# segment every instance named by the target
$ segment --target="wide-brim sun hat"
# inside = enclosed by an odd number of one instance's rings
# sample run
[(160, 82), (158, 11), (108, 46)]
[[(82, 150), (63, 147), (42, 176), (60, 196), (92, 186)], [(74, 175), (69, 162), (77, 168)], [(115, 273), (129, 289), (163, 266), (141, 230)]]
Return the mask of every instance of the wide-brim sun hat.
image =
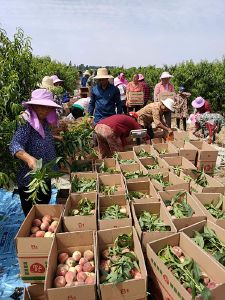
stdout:
[(161, 100), (161, 101), (165, 107), (166, 106), (170, 111), (174, 112), (174, 101), (170, 98), (165, 99), (167, 100)]
[(50, 76), (45, 76), (42, 80), (41, 84), (37, 85), (42, 89), (47, 88), (55, 88), (53, 80)]
[(27, 102), (22, 103), (23, 106), (35, 105), (50, 106), (54, 108), (62, 108), (62, 107), (54, 102), (53, 96), (52, 92), (46, 89), (36, 89), (38, 90), (34, 90), (31, 95), (31, 100)]
[(160, 79), (165, 78), (172, 78), (175, 76), (173, 76), (168, 72), (163, 72), (161, 75)]
[(202, 107), (205, 103), (205, 100), (201, 97), (197, 97), (193, 102), (192, 100), (192, 105), (194, 108), (198, 108)]
[(54, 75), (50, 77), (53, 79), (53, 83), (62, 82), (64, 82), (64, 80), (59, 79), (57, 75)]
[(97, 75), (93, 78), (98, 79), (104, 79), (115, 78), (111, 75), (108, 75), (108, 70), (105, 68), (99, 68), (97, 71)]
[(141, 74), (139, 74), (139, 80), (138, 78), (139, 81), (144, 79), (144, 76)]
[(86, 70), (83, 75), (89, 75), (90, 77), (90, 74), (88, 70)]

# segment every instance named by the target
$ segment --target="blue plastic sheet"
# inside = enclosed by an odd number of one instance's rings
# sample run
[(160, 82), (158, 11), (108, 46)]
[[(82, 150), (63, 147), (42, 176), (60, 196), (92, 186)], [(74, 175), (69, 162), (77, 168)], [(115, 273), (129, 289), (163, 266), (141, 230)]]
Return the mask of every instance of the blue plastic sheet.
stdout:
[[(24, 284), (20, 278), (20, 270), (15, 247), (14, 239), (21, 225), (25, 218), (21, 207), (20, 198), (17, 193), (10, 193), (3, 189), (0, 189), (0, 299), (7, 300), (13, 300), (9, 296), (13, 294), (16, 287), (24, 287), (30, 284)], [(49, 204), (56, 204), (56, 200), (57, 190), (52, 188), (52, 196)], [(19, 298), (23, 300), (23, 295)]]

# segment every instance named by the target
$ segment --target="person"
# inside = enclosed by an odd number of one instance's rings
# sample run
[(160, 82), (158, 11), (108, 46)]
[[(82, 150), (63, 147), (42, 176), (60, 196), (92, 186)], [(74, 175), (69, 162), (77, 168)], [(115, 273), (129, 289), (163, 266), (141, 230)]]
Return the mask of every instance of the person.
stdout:
[[(31, 193), (27, 193), (28, 189), (27, 186), (30, 182), (31, 176), (26, 176), (28, 172), (37, 168), (36, 164), (39, 159), (43, 158), (43, 165), (52, 161), (56, 156), (53, 138), (53, 136), (49, 127), (49, 123), (57, 123), (56, 109), (61, 107), (54, 102), (52, 92), (46, 89), (37, 89), (31, 93), (31, 100), (21, 104), (28, 107), (23, 115), (26, 124), (18, 126), (9, 147), (11, 154), (22, 161), (16, 172), (17, 183), (22, 206), (25, 216), (27, 215), (32, 207), (32, 201), (26, 201)], [(39, 189), (38, 196), (41, 201), (37, 204), (48, 204), (51, 197), (51, 179), (45, 181), (48, 188), (47, 195), (40, 190)], [(57, 165), (52, 168), (56, 171), (58, 170)]]
[[(123, 147), (128, 143), (126, 139), (129, 135), (131, 130), (137, 130), (142, 128), (137, 122), (138, 114), (131, 111), (129, 115), (114, 115), (104, 119), (98, 122), (95, 128), (96, 133), (98, 134), (97, 136), (99, 148), (99, 158), (101, 159), (107, 157), (111, 157), (115, 151), (119, 152), (123, 151)], [(150, 138), (147, 133), (144, 139), (147, 143), (150, 143)]]
[(83, 77), (81, 79), (81, 87), (86, 87), (86, 84), (88, 79), (90, 75), (89, 71), (87, 70), (86, 70)]
[(115, 85), (116, 86), (119, 88), (121, 101), (122, 103), (122, 107), (124, 114), (127, 114), (126, 98), (126, 85), (119, 80), (119, 81), (116, 82)]
[(177, 129), (178, 127), (180, 130), (180, 121), (181, 117), (183, 121), (183, 130), (186, 131), (186, 120), (188, 117), (188, 102), (187, 104), (188, 99), (191, 95), (190, 93), (186, 92), (184, 87), (180, 87), (178, 93), (174, 107), (175, 107), (175, 113)]
[(172, 99), (168, 98), (165, 100), (160, 101), (162, 102), (157, 102), (151, 103), (147, 105), (137, 112), (138, 116), (138, 122), (142, 127), (147, 129), (147, 132), (151, 139), (155, 137), (154, 136), (152, 128), (152, 122), (154, 122), (156, 128), (160, 128), (168, 132), (169, 136), (172, 132), (171, 128), (167, 125), (163, 119), (163, 113), (169, 111), (174, 111), (174, 102)]
[(115, 86), (117, 82), (120, 81), (120, 73), (121, 75), (120, 71), (117, 76), (117, 77), (114, 78), (114, 84)]
[(127, 87), (128, 83), (127, 80), (125, 78), (125, 74), (124, 73), (120, 73), (120, 74), (119, 78), (123, 85), (124, 83)]
[(209, 102), (208, 102), (201, 97), (197, 97), (193, 102), (192, 100), (192, 106), (196, 109), (195, 112), (195, 113), (197, 112), (201, 114), (203, 114), (207, 112), (212, 113), (212, 110), (211, 110)]
[(74, 118), (76, 119), (80, 117), (82, 117), (88, 112), (88, 108), (90, 101), (90, 97), (86, 98), (82, 98), (78, 100), (72, 105), (71, 112)]
[[(112, 75), (108, 80), (110, 84), (114, 85), (114, 78)], [(111, 72), (108, 68), (108, 75), (111, 75)]]
[(94, 78), (97, 74), (97, 71), (95, 70), (92, 75), (88, 78), (86, 85), (87, 86), (92, 88), (100, 83), (99, 82), (98, 80)]
[[(154, 102), (158, 102), (159, 101), (158, 96), (159, 93), (173, 92), (175, 97), (175, 102), (176, 100), (176, 98), (174, 86), (173, 84), (169, 82), (170, 78), (171, 78), (175, 77), (173, 76), (168, 72), (163, 72), (160, 77), (161, 81), (160, 83), (156, 84), (154, 91)], [(168, 111), (164, 113), (164, 115), (166, 120), (166, 124), (171, 128), (171, 111)]]
[(146, 106), (145, 105), (150, 103), (150, 88), (149, 84), (145, 81), (144, 80), (144, 76), (141, 74), (139, 74), (139, 80), (141, 83), (143, 88), (144, 98), (144, 105), (142, 106)]
[(78, 76), (80, 79), (81, 80), (83, 76), (83, 72), (79, 70), (78, 72)]
[(54, 75), (50, 77), (53, 79), (53, 83), (55, 87), (58, 87), (62, 81), (63, 82), (65, 81), (60, 79), (59, 79), (57, 75)]
[(126, 105), (128, 108), (128, 112), (132, 111), (134, 107), (135, 109), (135, 111), (137, 111), (141, 108), (140, 105), (130, 105), (130, 97), (129, 93), (132, 92), (142, 92), (143, 90), (142, 84), (138, 81), (139, 77), (139, 75), (138, 73), (134, 73), (133, 76), (133, 81), (128, 83), (126, 91), (126, 96), (127, 98)]

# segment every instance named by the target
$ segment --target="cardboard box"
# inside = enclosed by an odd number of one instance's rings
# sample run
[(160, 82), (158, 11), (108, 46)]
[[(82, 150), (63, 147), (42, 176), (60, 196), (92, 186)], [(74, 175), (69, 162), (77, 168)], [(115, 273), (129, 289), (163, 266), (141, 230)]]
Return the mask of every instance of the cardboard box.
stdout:
[[(71, 180), (74, 180), (74, 177), (77, 176), (79, 180), (83, 177), (87, 178), (88, 179), (96, 178), (95, 179), (97, 180), (96, 183), (96, 191), (97, 193), (98, 182), (98, 176), (97, 172), (80, 172), (76, 173), (72, 173), (70, 174)], [(71, 184), (70, 194), (80, 194), (82, 195), (83, 193), (77, 193), (79, 192), (73, 193), (72, 190), (72, 186)], [(85, 193), (87, 192), (83, 192)]]
[(98, 264), (99, 266), (100, 257), (101, 253), (105, 250), (110, 246), (113, 246), (115, 240), (119, 235), (124, 234), (130, 234), (132, 231), (133, 247), (133, 251), (137, 254), (138, 262), (140, 269), (143, 278), (137, 279), (133, 279), (118, 283), (115, 287), (112, 283), (104, 284), (104, 285), (99, 283), (99, 273), (98, 276), (98, 290), (102, 300), (120, 300), (125, 299), (129, 300), (140, 299), (146, 300), (147, 282), (147, 273), (142, 252), (140, 243), (136, 232), (134, 227), (123, 227), (123, 228), (103, 230), (97, 231), (98, 259)]
[(133, 150), (135, 154), (136, 159), (140, 159), (137, 157), (137, 153), (142, 149), (144, 149), (147, 153), (155, 155), (154, 149), (153, 149), (151, 145), (141, 145), (133, 147)]
[[(202, 221), (206, 219), (206, 215), (205, 214), (191, 195), (186, 191), (186, 203), (190, 205), (192, 209), (193, 209), (196, 216), (190, 217), (186, 217), (178, 219), (174, 219), (172, 220), (177, 230), (178, 231), (179, 231), (183, 228), (187, 227), (198, 222)], [(171, 191), (166, 191), (160, 192), (158, 193), (161, 200), (165, 208), (166, 208), (166, 205), (164, 203), (165, 200), (172, 200), (173, 197), (178, 193), (182, 191), (183, 190), (169, 190)], [(180, 203), (182, 203), (184, 199), (184, 195), (182, 195), (180, 199), (177, 201)]]
[[(85, 300), (83, 299), (95, 300), (97, 299), (96, 294), (96, 284), (89, 284), (81, 286), (54, 288), (54, 280), (55, 280), (58, 262), (58, 255), (63, 252), (69, 254), (71, 257), (74, 251), (79, 251), (82, 253), (86, 250), (92, 250), (94, 253), (95, 266), (98, 270), (98, 266), (96, 263), (96, 249), (94, 231), (83, 231), (81, 232), (77, 232), (63, 233), (57, 234), (53, 242), (49, 256), (48, 263), (48, 267), (45, 284), (44, 288), (47, 295), (48, 300), (57, 300), (68, 299)], [(95, 270), (95, 274), (98, 272)]]
[(44, 292), (44, 284), (35, 284), (31, 285), (26, 288), (24, 288), (24, 291), (23, 300), (46, 300), (46, 298)]
[(133, 151), (133, 147), (132, 146), (132, 151), (120, 152), (119, 153), (119, 159), (124, 159), (128, 160), (133, 159), (136, 161), (137, 164), (139, 162), (138, 159)]
[[(157, 254), (160, 250), (168, 245), (172, 246), (179, 246), (182, 250), (185, 257), (191, 257), (198, 264), (199, 268), (207, 274), (211, 280), (216, 282), (218, 284), (215, 289), (211, 289), (212, 299), (221, 300), (221, 295), (224, 295), (225, 289), (225, 272), (214, 260), (210, 259), (206, 253), (196, 245), (183, 233), (179, 233), (163, 238), (159, 240), (151, 242), (147, 245), (147, 252), (148, 262), (153, 270), (161, 289), (164, 299), (185, 300), (192, 300), (193, 298), (173, 275), (160, 259)], [(196, 297), (195, 296), (195, 300), (202, 300), (200, 295)]]
[(120, 187), (124, 190), (121, 191), (118, 191), (112, 192), (112, 195), (118, 195), (125, 194), (126, 190), (126, 187), (124, 183), (122, 175), (120, 174), (102, 175), (100, 174), (98, 178), (98, 189), (97, 189), (99, 197), (100, 196), (104, 196), (104, 194), (99, 192), (100, 183), (101, 184), (111, 186), (117, 185), (115, 186)]
[(150, 181), (149, 178), (143, 178), (143, 181), (140, 182), (134, 181), (127, 182), (127, 192), (128, 194), (132, 192), (141, 192), (151, 196), (152, 197), (134, 200), (130, 200), (130, 202), (135, 203), (144, 203), (153, 202), (157, 202), (159, 201), (159, 197), (154, 187)]
[[(225, 186), (210, 176), (206, 174), (205, 175), (209, 185), (209, 187), (203, 187), (195, 183), (193, 180), (189, 181), (189, 187), (190, 193), (194, 192), (203, 193), (220, 193), (224, 194), (225, 192)], [(197, 179), (198, 175), (188, 171), (182, 171), (180, 174), (180, 178), (184, 179), (183, 178), (188, 175), (194, 179), (195, 180)]]
[(217, 151), (214, 147), (203, 141), (191, 141), (190, 143), (195, 146), (198, 150), (197, 160), (199, 161), (206, 162), (215, 162), (217, 158), (218, 154), (218, 149)]
[(173, 146), (178, 150), (178, 155), (184, 157), (190, 161), (195, 165), (195, 163), (198, 149), (197, 151), (197, 148), (195, 146), (188, 142), (178, 141), (170, 141), (169, 143)]
[(167, 142), (163, 139), (165, 138), (155, 138), (151, 139), (151, 141), (152, 145), (157, 144), (165, 143)]
[(82, 92), (81, 94), (80, 92), (80, 97), (83, 98), (87, 98), (88, 96), (88, 92)]
[[(160, 173), (164, 175), (162, 176), (167, 176), (164, 178), (164, 182), (165, 181), (173, 183), (173, 185), (167, 186), (165, 188), (166, 191), (171, 190), (178, 190), (183, 189), (189, 191), (189, 184), (179, 177), (172, 173), (167, 171), (162, 172)], [(154, 187), (160, 191), (163, 191), (163, 186), (159, 184), (156, 180), (152, 179), (151, 180), (151, 181)]]
[(57, 204), (60, 204), (65, 205), (67, 200), (69, 196), (69, 191), (71, 190), (67, 189), (59, 189), (57, 193), (56, 200)]
[[(97, 230), (97, 193), (95, 192), (87, 192), (89, 193), (75, 194), (71, 194), (67, 200), (63, 216), (63, 228), (64, 232), (82, 231), (93, 230)], [(83, 216), (78, 215), (76, 216), (69, 216), (69, 211), (72, 209), (77, 209), (79, 201), (84, 198), (87, 198), (89, 202), (94, 201), (95, 203), (95, 215)]]
[(57, 220), (59, 222), (55, 232), (61, 231), (61, 216), (63, 211), (64, 205), (34, 205), (25, 219), (18, 232), (14, 240), (18, 257), (22, 281), (27, 283), (44, 283), (47, 266), (47, 261), (49, 252), (53, 241), (53, 237), (44, 237), (42, 238), (30, 237), (30, 230), (32, 226), (32, 221), (37, 218), (41, 220), (43, 216), (47, 215), (51, 216), (53, 220)]
[(157, 95), (158, 99), (158, 101), (165, 100), (168, 98), (171, 98), (173, 101), (175, 97), (175, 93), (173, 92), (166, 92), (164, 93), (160, 93)]
[(225, 219), (217, 219), (211, 215), (209, 211), (203, 206), (206, 204), (211, 204), (216, 205), (218, 204), (221, 197), (223, 197), (223, 200), (222, 211), (225, 211), (225, 198), (222, 194), (218, 193), (203, 193), (199, 194), (197, 193), (193, 193), (193, 196), (196, 200), (201, 209), (204, 213), (209, 221), (210, 221), (225, 229)]
[(99, 159), (95, 160), (94, 167), (95, 171), (102, 175), (107, 175), (111, 174), (107, 172), (101, 173), (99, 173), (99, 170), (100, 166), (103, 162), (105, 163), (105, 167), (108, 168), (112, 168), (110, 169), (117, 170), (119, 174), (120, 172), (120, 167), (118, 161), (114, 158), (107, 158), (103, 159)]
[[(98, 213), (99, 211), (98, 218), (98, 226), (99, 230), (103, 230), (113, 228), (117, 228), (129, 226), (132, 226), (132, 219), (130, 209), (129, 202), (126, 200), (125, 195), (114, 195), (110, 196), (110, 198), (107, 196), (101, 196), (99, 197), (98, 206)], [(126, 207), (129, 216), (128, 218), (120, 219), (115, 219), (101, 220), (101, 212), (103, 212), (109, 207), (114, 204), (121, 206)]]
[(133, 105), (143, 105), (144, 103), (144, 93), (142, 92), (129, 92), (130, 105), (132, 106)]
[(191, 143), (192, 139), (194, 141), (199, 141), (200, 139), (200, 138), (195, 136), (195, 135), (190, 132), (186, 131), (180, 132), (176, 131), (174, 134), (174, 139), (177, 141), (183, 141), (185, 139), (189, 138)]
[[(157, 156), (156, 159), (157, 162), (160, 167), (160, 169), (157, 169), (149, 170), (146, 168), (146, 169), (149, 174), (161, 172), (165, 171), (169, 171), (169, 167), (167, 163), (162, 159)], [(146, 167), (147, 164), (148, 165), (154, 165), (155, 163), (154, 159), (150, 157), (148, 158), (140, 158), (139, 160), (144, 167)]]
[(136, 181), (143, 181), (143, 177), (144, 178), (148, 176), (145, 176), (139, 178), (133, 179), (135, 178), (131, 179), (126, 179), (124, 175), (123, 176), (123, 172), (129, 172), (142, 171), (144, 176), (148, 174), (148, 172), (141, 163), (134, 163), (132, 164), (121, 164), (120, 167), (124, 180), (127, 184), (127, 182)]
[(172, 167), (175, 166), (182, 166), (180, 167), (187, 171), (192, 170), (196, 170), (196, 167), (188, 160), (184, 157), (180, 156), (176, 157), (178, 156), (174, 157), (164, 157), (163, 159), (167, 164), (169, 167), (169, 171), (175, 174), (176, 174)]
[(205, 161), (197, 161), (196, 167), (197, 165), (197, 170), (202, 171), (203, 171), (204, 168), (204, 172), (212, 176), (214, 174), (216, 165), (216, 161), (207, 162)]
[[(177, 232), (176, 228), (173, 223), (166, 209), (161, 202), (157, 202), (159, 203), (136, 203), (132, 204), (131, 209), (132, 207), (132, 213), (134, 221), (134, 225), (140, 240), (144, 254), (144, 257), (146, 254), (146, 244), (152, 241), (157, 240), (166, 236), (168, 236)], [(164, 221), (165, 225), (167, 225), (171, 227), (171, 231), (166, 231), (158, 232), (152, 231), (150, 232), (142, 231), (138, 219), (142, 214), (142, 210), (145, 210), (151, 214), (158, 214), (158, 218), (159, 218)]]
[(88, 87), (80, 87), (81, 94), (82, 93), (87, 93), (89, 91)]
[[(167, 143), (164, 143), (160, 144), (154, 144), (154, 146), (149, 146), (153, 148), (153, 150), (152, 151), (155, 156), (159, 156), (161, 158), (174, 156), (178, 156), (178, 150), (174, 148), (171, 144)], [(158, 151), (164, 151), (162, 150), (167, 150), (168, 153), (164, 154), (159, 154)]]

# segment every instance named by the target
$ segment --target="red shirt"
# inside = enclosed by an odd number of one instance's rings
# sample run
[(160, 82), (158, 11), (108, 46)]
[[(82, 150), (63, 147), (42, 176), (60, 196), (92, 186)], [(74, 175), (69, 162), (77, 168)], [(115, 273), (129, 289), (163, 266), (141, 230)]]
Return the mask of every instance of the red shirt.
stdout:
[[(131, 130), (143, 129), (135, 120), (135, 119), (129, 116), (125, 115), (117, 114), (104, 119), (98, 122), (97, 125), (102, 124), (104, 124), (111, 127), (113, 130), (116, 136), (121, 138), (124, 147), (127, 143), (126, 139), (129, 135)], [(143, 139), (145, 140), (149, 140), (150, 138), (148, 134), (145, 135), (147, 136)]]
[(208, 112), (212, 113), (212, 111), (210, 107), (210, 105), (205, 99), (205, 103), (200, 109), (199, 107), (198, 112), (204, 114), (202, 113)]

